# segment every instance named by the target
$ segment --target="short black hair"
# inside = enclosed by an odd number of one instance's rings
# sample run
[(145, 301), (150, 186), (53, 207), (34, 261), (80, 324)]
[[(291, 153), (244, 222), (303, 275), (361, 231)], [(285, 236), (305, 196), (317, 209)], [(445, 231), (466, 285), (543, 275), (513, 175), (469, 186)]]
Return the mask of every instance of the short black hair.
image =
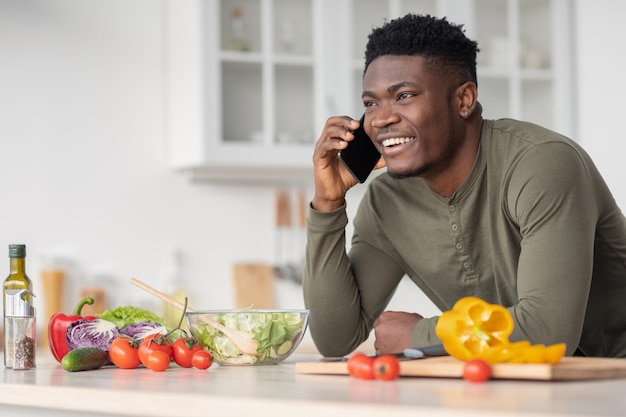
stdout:
[(448, 22), (446, 18), (436, 18), (429, 15), (422, 15), (408, 14), (404, 16), (387, 22), (380, 27), (373, 29), (369, 36), (365, 54), (365, 72), (372, 61), (381, 56), (388, 55), (410, 56), (419, 55), (428, 58), (430, 63), (437, 64), (437, 71), (443, 71), (445, 67), (462, 78), (459, 82), (471, 81), (477, 84), (476, 67), (476, 57), (479, 50), (477, 42), (466, 37), (463, 25), (459, 25)]

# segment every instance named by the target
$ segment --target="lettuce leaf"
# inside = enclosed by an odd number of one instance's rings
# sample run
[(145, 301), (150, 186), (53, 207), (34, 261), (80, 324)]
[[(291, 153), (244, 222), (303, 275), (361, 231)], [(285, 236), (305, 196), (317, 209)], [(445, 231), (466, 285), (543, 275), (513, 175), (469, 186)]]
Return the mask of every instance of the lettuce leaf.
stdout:
[(99, 314), (95, 314), (98, 318), (112, 322), (120, 329), (122, 329), (127, 326), (134, 324), (148, 321), (160, 324), (163, 323), (163, 319), (154, 313), (145, 309), (131, 306), (121, 306), (114, 309), (108, 309)]

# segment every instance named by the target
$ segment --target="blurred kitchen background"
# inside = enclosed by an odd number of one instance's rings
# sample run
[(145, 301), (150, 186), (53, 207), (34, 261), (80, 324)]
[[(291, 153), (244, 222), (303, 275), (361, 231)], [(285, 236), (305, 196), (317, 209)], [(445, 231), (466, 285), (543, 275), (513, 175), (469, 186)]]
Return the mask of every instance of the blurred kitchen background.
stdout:
[[(311, 157), (314, 142), (329, 114), (348, 114), (358, 119), (363, 48), (370, 28), (407, 11), (444, 15), (466, 27), (468, 35), (480, 42), (479, 90), (487, 118), (510, 116), (540, 123), (574, 138), (590, 152), (622, 207), (626, 207), (622, 168), (626, 147), (623, 125), (626, 84), (623, 80), (626, 2), (615, 0), (173, 0), (0, 0), (0, 271), (9, 272), (8, 244), (27, 244), (27, 272), (33, 281), (40, 327), (47, 323), (46, 310), (60, 308), (69, 313), (82, 294), (98, 293), (102, 308), (131, 304), (161, 312), (161, 303), (129, 283), (132, 276), (166, 292), (188, 294), (190, 306), (207, 309), (232, 308), (254, 303), (256, 307), (303, 308), (300, 281), (305, 240), (303, 214), (312, 195)], [(403, 281), (389, 308), (416, 311), (428, 316), (439, 312), (412, 284)], [(44, 274), (60, 269), (65, 277), (57, 305), (44, 290)], [(352, 217), (365, 186), (358, 186), (349, 192), (348, 209)]]

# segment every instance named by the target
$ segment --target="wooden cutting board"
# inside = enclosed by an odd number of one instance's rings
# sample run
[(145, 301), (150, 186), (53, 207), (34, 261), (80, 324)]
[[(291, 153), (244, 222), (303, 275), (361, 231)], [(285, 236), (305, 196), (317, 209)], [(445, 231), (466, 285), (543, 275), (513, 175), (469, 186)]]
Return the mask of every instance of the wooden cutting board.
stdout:
[(235, 308), (271, 309), (275, 308), (274, 289), (274, 273), (271, 265), (264, 263), (235, 263), (232, 267), (232, 276), (235, 292)]
[[(626, 359), (604, 358), (565, 357), (557, 365), (539, 364), (498, 364), (492, 365), (492, 379), (545, 380), (549, 381), (564, 380), (588, 380), (626, 378)], [(458, 378), (462, 377), (463, 365), (465, 363), (447, 356), (400, 361), (400, 375), (410, 377), (437, 377)], [(337, 361), (333, 362), (323, 361), (315, 362), (298, 362), (295, 366), (296, 373), (307, 374), (348, 375), (346, 362)]]

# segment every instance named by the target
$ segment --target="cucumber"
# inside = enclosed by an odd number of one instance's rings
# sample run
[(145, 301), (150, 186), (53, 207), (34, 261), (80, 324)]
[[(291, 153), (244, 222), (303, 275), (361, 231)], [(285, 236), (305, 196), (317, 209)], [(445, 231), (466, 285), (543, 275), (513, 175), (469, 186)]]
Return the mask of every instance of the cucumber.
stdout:
[(100, 349), (95, 347), (86, 347), (82, 348), (78, 348), (70, 351), (62, 358), (61, 363), (63, 369), (70, 372), (82, 371), (98, 369), (106, 364), (108, 359), (107, 353)]
[(289, 351), (292, 347), (293, 343), (292, 342), (288, 340), (281, 345), (279, 347), (277, 350), (277, 354), (281, 356), (284, 355), (289, 352)]

